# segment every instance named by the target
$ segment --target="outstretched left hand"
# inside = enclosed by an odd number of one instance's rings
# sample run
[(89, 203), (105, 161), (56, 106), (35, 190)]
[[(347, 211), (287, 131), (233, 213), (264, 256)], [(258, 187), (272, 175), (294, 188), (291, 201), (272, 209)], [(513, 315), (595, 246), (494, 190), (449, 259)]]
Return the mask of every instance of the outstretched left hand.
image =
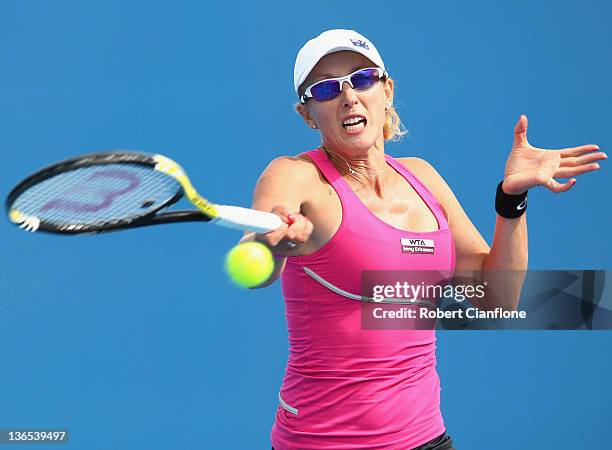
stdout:
[(502, 186), (503, 191), (508, 194), (522, 194), (534, 186), (541, 185), (556, 193), (567, 191), (576, 183), (576, 179), (572, 178), (564, 183), (557, 182), (554, 178), (569, 178), (600, 169), (597, 161), (608, 158), (604, 152), (596, 152), (600, 148), (593, 144), (557, 150), (549, 150), (537, 148), (528, 143), (526, 134), (528, 125), (528, 121), (526, 115), (521, 115), (514, 131), (514, 140), (511, 152), (506, 163), (504, 179)]

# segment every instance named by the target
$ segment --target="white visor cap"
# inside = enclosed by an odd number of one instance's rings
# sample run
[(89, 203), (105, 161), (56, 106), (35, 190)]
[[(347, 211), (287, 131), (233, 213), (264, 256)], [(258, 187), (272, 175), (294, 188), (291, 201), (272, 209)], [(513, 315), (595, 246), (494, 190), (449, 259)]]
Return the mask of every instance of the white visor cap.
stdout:
[(304, 82), (314, 67), (322, 57), (328, 54), (344, 50), (353, 51), (361, 54), (368, 58), (377, 66), (385, 70), (383, 61), (379, 53), (373, 44), (362, 35), (353, 30), (339, 29), (333, 29), (324, 32), (315, 38), (308, 41), (300, 50), (296, 58), (294, 69), (294, 86), (296, 94), (300, 85)]

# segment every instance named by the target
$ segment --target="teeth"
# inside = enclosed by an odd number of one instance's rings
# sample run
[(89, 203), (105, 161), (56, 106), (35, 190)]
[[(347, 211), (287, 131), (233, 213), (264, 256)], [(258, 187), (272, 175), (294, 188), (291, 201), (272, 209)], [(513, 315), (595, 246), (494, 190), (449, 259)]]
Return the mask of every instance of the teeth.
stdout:
[(349, 131), (352, 131), (364, 128), (365, 126), (365, 122), (363, 121), (358, 123), (357, 124), (344, 126), (345, 129)]
[(343, 125), (350, 125), (360, 121), (363, 120), (365, 121), (365, 118), (362, 116), (355, 116), (357, 117), (352, 117), (347, 119), (343, 121)]

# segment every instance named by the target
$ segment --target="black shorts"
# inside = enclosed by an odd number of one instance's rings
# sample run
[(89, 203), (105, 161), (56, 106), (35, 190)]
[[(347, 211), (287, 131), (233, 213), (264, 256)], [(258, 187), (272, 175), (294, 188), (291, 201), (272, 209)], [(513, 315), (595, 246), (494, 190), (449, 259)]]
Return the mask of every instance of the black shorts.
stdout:
[(415, 450), (455, 450), (452, 444), (452, 440), (445, 432), (443, 434), (424, 444), (414, 449)]
[[(452, 440), (445, 432), (443, 434), (424, 444), (417, 447), (412, 450), (455, 450), (452, 444)], [(273, 446), (271, 450), (275, 450)]]

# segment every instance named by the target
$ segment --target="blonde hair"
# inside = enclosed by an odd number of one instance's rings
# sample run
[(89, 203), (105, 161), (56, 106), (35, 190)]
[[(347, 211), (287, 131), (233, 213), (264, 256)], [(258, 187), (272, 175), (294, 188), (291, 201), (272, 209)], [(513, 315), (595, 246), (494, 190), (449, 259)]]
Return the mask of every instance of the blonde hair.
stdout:
[(399, 141), (402, 137), (407, 132), (403, 127), (398, 114), (393, 105), (391, 105), (388, 110), (385, 111), (385, 123), (383, 129), (383, 134), (384, 140), (391, 141)]

